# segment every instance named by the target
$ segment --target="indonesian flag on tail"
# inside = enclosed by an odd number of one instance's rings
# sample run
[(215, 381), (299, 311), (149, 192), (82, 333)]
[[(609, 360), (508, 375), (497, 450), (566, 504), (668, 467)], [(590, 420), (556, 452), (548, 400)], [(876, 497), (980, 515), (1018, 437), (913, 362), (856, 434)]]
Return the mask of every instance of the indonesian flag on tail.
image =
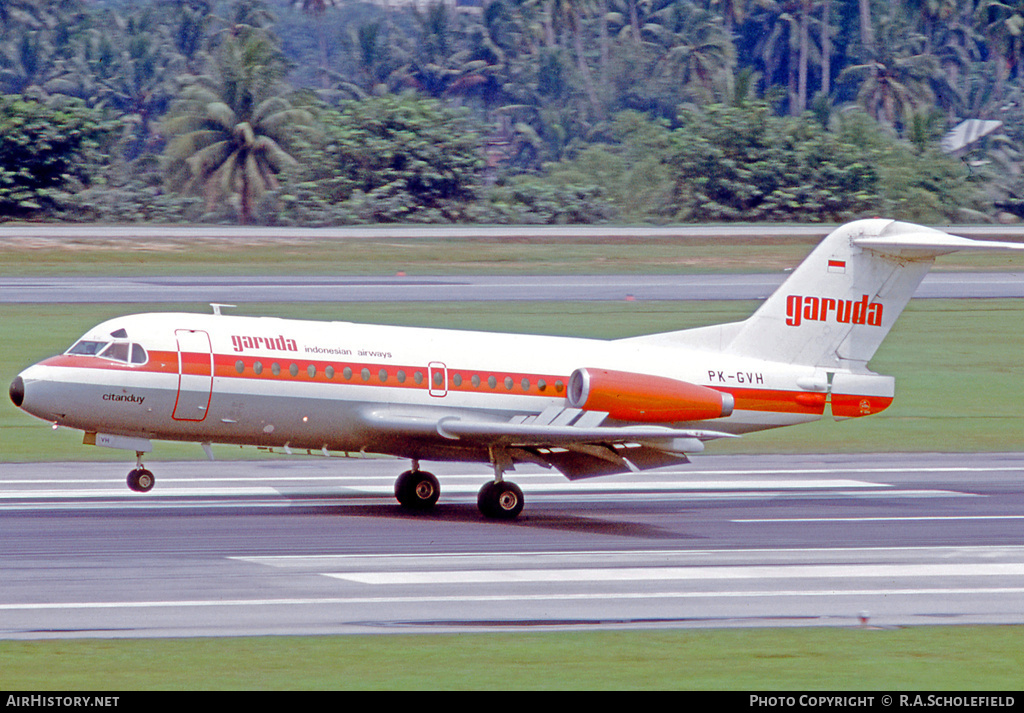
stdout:
[(829, 273), (837, 273), (844, 274), (846, 270), (846, 261), (841, 259), (828, 259), (827, 269)]

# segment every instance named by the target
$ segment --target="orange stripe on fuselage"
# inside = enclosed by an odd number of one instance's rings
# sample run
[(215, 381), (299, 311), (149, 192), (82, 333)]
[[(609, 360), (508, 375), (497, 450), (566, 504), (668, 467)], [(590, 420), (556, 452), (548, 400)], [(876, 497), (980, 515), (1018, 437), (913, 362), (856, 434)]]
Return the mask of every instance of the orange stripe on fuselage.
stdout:
[[(381, 388), (428, 389), (428, 370), (426, 366), (403, 366), (377, 363), (290, 359), (217, 353), (214, 357), (214, 376), (219, 378), (309, 383), (362, 385)], [(551, 398), (564, 397), (568, 376), (519, 372), (495, 372), (447, 368), (447, 384), (443, 386), (448, 392), (526, 395)], [(798, 391), (732, 388), (717, 389), (732, 394), (735, 400), (735, 410), (821, 415), (824, 411), (825, 395)], [(53, 367), (97, 369), (119, 372), (134, 372), (178, 374), (178, 353), (174, 351), (149, 351), (149, 361), (140, 365), (127, 364), (93, 356), (75, 355), (59, 355), (45, 360), (40, 364)], [(205, 353), (187, 353), (184, 361), (187, 374), (208, 374), (209, 355)], [(260, 375), (253, 370), (257, 361), (262, 364)], [(333, 378), (327, 377), (328, 366), (334, 370)], [(346, 368), (351, 369), (351, 378), (344, 378)], [(417, 371), (423, 376), (419, 384), (415, 378)], [(404, 372), (405, 380), (399, 382), (399, 372)], [(474, 385), (473, 376), (479, 376), (479, 385)], [(488, 380), (494, 376), (495, 386), (491, 387)], [(273, 364), (279, 365), (278, 373), (274, 374)], [(314, 367), (313, 376), (309, 371), (310, 366)], [(363, 369), (369, 377), (364, 380)], [(511, 378), (511, 389), (506, 383)], [(296, 373), (291, 374), (293, 363)]]

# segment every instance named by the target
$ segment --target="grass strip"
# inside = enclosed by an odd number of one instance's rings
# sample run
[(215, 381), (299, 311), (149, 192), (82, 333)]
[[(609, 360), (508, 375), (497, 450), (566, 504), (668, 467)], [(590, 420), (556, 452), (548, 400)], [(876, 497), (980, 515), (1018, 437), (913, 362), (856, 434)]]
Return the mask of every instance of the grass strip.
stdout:
[[(393, 275), (399, 272), (414, 275), (496, 274), (500, 275), (764, 273), (792, 269), (806, 257), (817, 241), (724, 239), (713, 241), (696, 241), (662, 238), (613, 240), (539, 237), (530, 239), (445, 239), (441, 238), (332, 240), (208, 240), (162, 239), (66, 241), (60, 244), (0, 241), (0, 275), (26, 277), (40, 276), (237, 275)], [(1024, 255), (989, 253), (957, 254), (940, 258), (936, 270), (1024, 271)]]
[(890, 629), (816, 627), (812, 628), (624, 631), (475, 633), (417, 635), (278, 637), (119, 640), (0, 641), (0, 689), (25, 691), (260, 690), (600, 690), (899, 691), (1016, 691), (1024, 684), (1024, 650), (1018, 645), (1024, 630), (1021, 626), (967, 626)]

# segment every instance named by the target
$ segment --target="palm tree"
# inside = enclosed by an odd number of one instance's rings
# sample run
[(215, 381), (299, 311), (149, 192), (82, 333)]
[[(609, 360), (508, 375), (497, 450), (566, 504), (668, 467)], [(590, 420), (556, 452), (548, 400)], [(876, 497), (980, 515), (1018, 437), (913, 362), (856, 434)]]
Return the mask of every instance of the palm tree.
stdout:
[(165, 153), (171, 186), (203, 193), (209, 211), (225, 196), (237, 196), (239, 221), (244, 224), (252, 223), (257, 199), (266, 191), (278, 187), (276, 174), (297, 162), (283, 147), (290, 132), (311, 124), (312, 117), (304, 110), (294, 108), (278, 87), (285, 68), (279, 53), (264, 33), (254, 32), (244, 36), (227, 38), (221, 47), (218, 76), (201, 78), (188, 86), (180, 96), (163, 130), (171, 137)]
[(328, 80), (328, 43), (325, 23), (322, 20), (327, 10), (337, 7), (341, 4), (341, 0), (292, 0), (292, 5), (316, 20), (316, 28), (318, 42), (320, 50), (321, 71), (323, 84), (326, 88)]
[(659, 72), (690, 92), (704, 95), (705, 100), (713, 100), (731, 92), (723, 92), (722, 81), (730, 82), (735, 58), (735, 48), (720, 19), (712, 13), (697, 6), (689, 0), (670, 0), (656, 5), (642, 29), (645, 37), (650, 37), (661, 54), (657, 67)]
[(926, 51), (924, 37), (908, 31), (901, 23), (887, 22), (882, 24), (881, 31), (877, 37), (876, 56), (864, 63), (846, 68), (840, 76), (840, 81), (850, 81), (858, 84), (857, 101), (881, 124), (897, 129), (918, 112), (934, 105), (936, 93), (932, 85), (948, 85), (948, 80), (936, 56)]
[(1009, 0), (1005, 2), (998, 0), (982, 0), (976, 9), (977, 23), (993, 50), (998, 62), (998, 88), (1001, 93), (1004, 82), (1015, 73), (1020, 74), (1024, 63), (1024, 0)]
[(555, 25), (563, 27), (572, 44), (583, 87), (594, 114), (599, 117), (603, 116), (604, 110), (597, 97), (596, 86), (589, 67), (583, 42), (584, 30), (584, 20), (596, 14), (597, 9), (592, 0), (544, 0), (547, 17), (546, 32), (548, 47), (553, 46), (555, 37), (554, 30)]

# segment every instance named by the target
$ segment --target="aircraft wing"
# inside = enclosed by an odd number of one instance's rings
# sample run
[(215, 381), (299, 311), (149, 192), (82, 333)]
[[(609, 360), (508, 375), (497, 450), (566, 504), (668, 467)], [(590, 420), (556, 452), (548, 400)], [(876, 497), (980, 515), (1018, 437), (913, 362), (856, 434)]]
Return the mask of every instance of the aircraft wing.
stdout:
[(570, 408), (553, 407), (537, 415), (519, 415), (507, 420), (488, 420), (469, 413), (426, 414), (404, 413), (388, 410), (374, 410), (364, 414), (367, 424), (375, 429), (411, 436), (437, 437), (481, 448), (496, 448), (505, 452), (512, 461), (525, 461), (556, 468), (571, 479), (642, 470), (689, 462), (685, 454), (704, 451), (703, 441), (736, 436), (723, 432), (700, 429), (682, 429), (656, 425), (628, 426), (602, 426), (608, 413)]

